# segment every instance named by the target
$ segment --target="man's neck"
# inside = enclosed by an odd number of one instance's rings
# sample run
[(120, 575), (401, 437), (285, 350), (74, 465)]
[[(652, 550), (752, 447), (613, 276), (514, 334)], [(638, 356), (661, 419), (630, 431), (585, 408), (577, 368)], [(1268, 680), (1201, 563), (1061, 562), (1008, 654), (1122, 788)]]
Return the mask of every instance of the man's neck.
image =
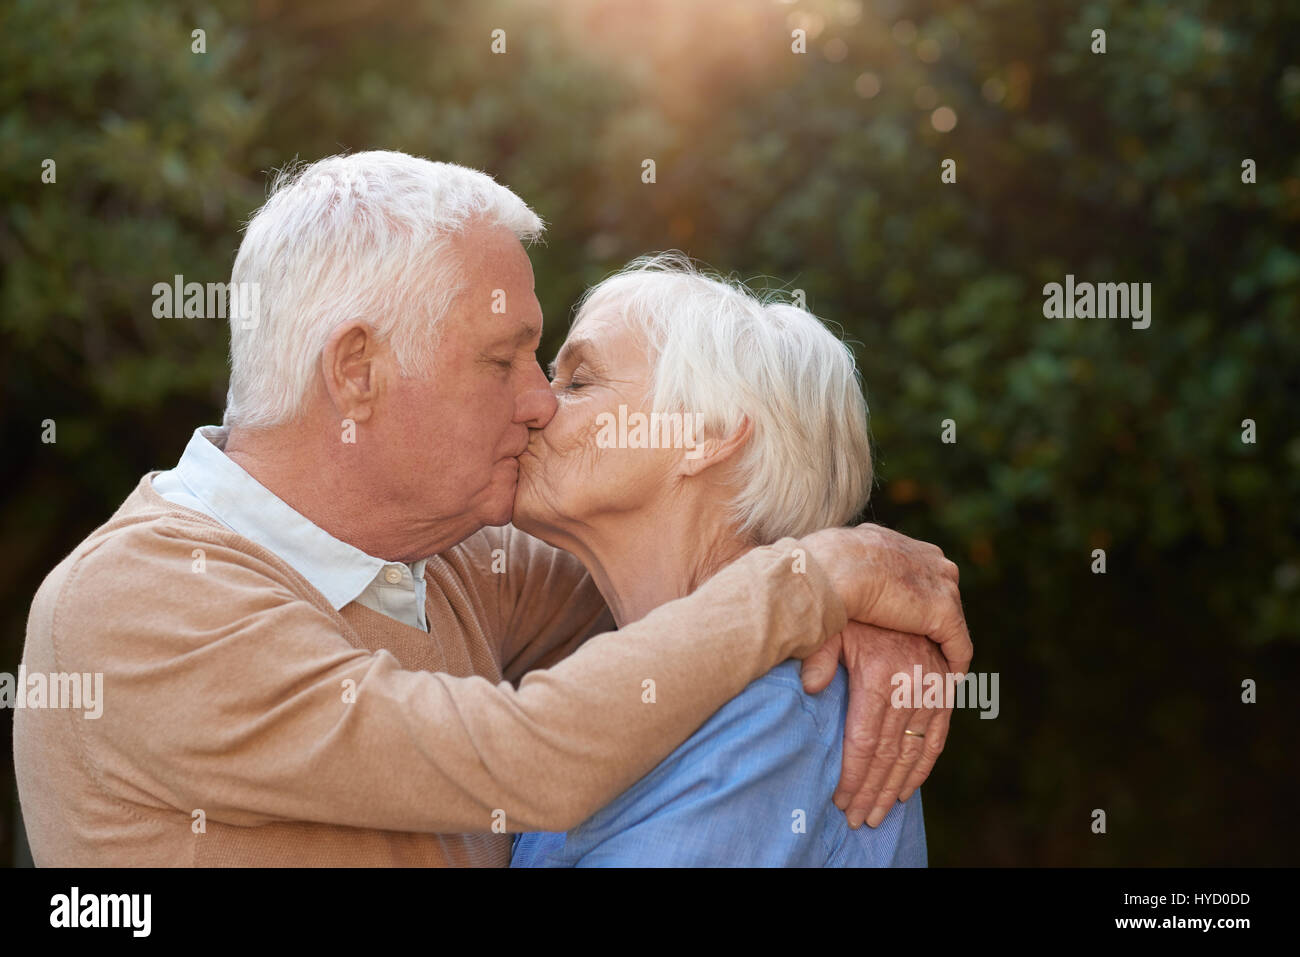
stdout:
[(223, 452), (266, 489), (325, 532), (367, 554), (389, 561), (413, 562), (447, 550), (478, 530), (462, 520), (432, 521), (424, 528), (413, 528), (402, 503), (377, 500), (373, 493), (374, 484), (348, 465), (348, 457), (359, 453), (355, 448), (342, 447), (336, 442), (324, 447), (312, 443), (309, 436), (331, 432), (300, 423), (263, 429), (230, 428)]

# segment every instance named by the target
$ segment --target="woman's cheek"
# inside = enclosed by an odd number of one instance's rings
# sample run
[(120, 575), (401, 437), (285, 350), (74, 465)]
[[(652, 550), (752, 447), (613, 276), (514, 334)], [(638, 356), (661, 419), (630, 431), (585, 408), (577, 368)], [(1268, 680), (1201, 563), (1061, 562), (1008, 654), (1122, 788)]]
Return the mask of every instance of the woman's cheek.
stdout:
[(594, 429), (590, 427), (590, 420), (575, 409), (562, 407), (543, 431), (544, 448), (542, 480), (556, 491), (561, 491), (572, 478), (574, 473), (583, 467), (587, 446), (594, 443)]

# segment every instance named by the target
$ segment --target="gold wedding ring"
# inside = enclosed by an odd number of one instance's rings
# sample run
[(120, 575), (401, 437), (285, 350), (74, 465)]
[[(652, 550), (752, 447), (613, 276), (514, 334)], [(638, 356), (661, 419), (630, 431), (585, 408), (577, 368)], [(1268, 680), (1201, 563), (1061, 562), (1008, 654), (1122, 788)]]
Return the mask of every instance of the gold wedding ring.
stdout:
[(909, 729), (905, 729), (904, 732), (905, 735), (912, 735), (920, 737), (924, 737), (925, 736), (923, 732), (916, 732)]

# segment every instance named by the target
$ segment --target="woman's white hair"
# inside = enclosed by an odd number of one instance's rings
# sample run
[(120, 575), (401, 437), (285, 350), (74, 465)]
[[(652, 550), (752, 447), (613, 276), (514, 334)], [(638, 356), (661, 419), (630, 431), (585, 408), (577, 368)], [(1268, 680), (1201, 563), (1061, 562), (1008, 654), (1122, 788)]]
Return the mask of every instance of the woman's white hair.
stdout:
[(318, 367), (320, 353), (331, 332), (342, 323), (358, 319), (368, 322), (380, 339), (390, 341), (402, 375), (418, 375), (431, 362), (439, 325), (462, 287), (459, 264), (449, 241), (473, 222), (507, 226), (524, 242), (538, 238), (545, 225), (515, 193), (476, 170), (386, 150), (331, 157), (278, 173), (268, 200), (249, 221), (232, 270), (232, 300), (238, 290), (256, 289), (257, 312), (251, 318), (247, 309), (231, 309), (231, 373), (224, 424), (260, 428), (293, 420), (300, 410)]
[(865, 508), (873, 483), (867, 406), (851, 349), (807, 310), (778, 299), (779, 292), (754, 293), (743, 284), (698, 269), (686, 255), (674, 251), (639, 258), (586, 292), (578, 307), (575, 326), (598, 309), (610, 308), (643, 330), (652, 353), (651, 401), (653, 412), (701, 414), (704, 436), (730, 435), (748, 416), (753, 432), (736, 462), (738, 489), (732, 504), (734, 523), (741, 534), (760, 544), (848, 523)]

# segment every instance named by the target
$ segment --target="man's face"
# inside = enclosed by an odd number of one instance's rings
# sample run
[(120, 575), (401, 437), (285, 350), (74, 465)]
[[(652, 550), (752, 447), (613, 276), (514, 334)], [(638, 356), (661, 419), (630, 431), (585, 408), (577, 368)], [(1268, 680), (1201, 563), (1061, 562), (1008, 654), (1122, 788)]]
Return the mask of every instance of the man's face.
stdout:
[(529, 444), (529, 428), (542, 428), (555, 412), (556, 403), (536, 356), (542, 329), (542, 313), (534, 292), (534, 276), (526, 251), (508, 228), (475, 225), (453, 240), (464, 284), (442, 327), (431, 371), (417, 378), (391, 377), (380, 447), (391, 451), (384, 456), (393, 472), (376, 477), (382, 488), (409, 501), (414, 533), (428, 540), (463, 539), (485, 525), (503, 525), (511, 519), (519, 467), (517, 458)]

